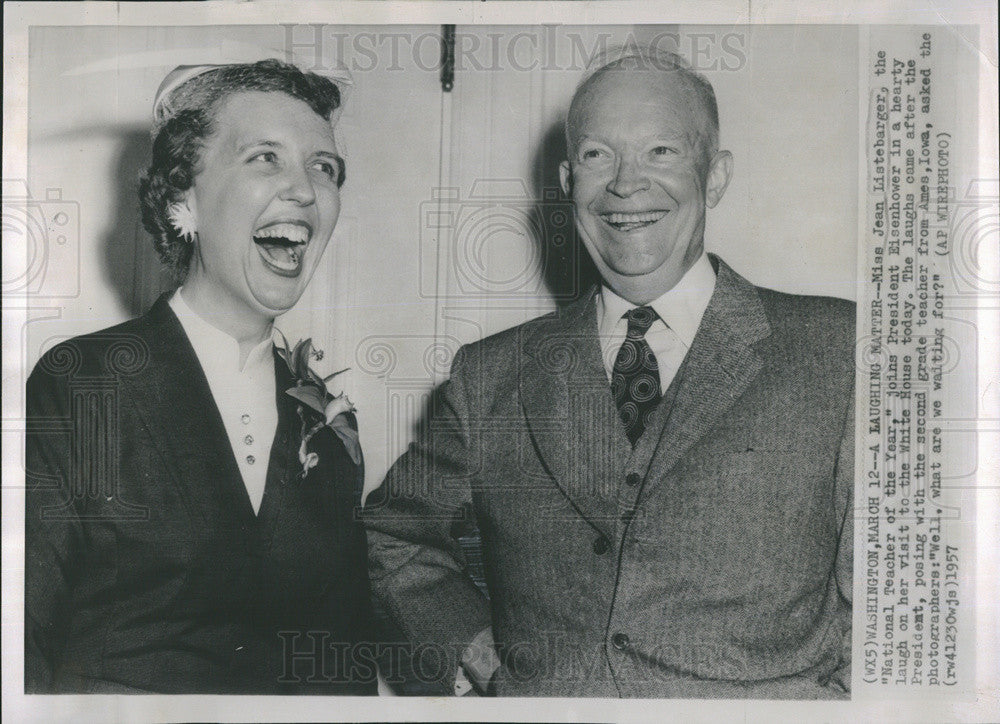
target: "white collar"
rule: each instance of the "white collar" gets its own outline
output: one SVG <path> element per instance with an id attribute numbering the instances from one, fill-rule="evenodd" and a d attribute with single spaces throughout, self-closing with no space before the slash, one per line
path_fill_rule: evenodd
<path id="1" fill-rule="evenodd" d="M 674 287 L 649 303 L 663 321 L 689 349 L 692 344 L 715 287 L 716 275 L 707 254 L 703 253 Z M 637 306 L 619 296 L 606 285 L 602 285 L 597 303 L 599 333 L 602 338 L 609 338 L 625 313 Z"/>
<path id="2" fill-rule="evenodd" d="M 204 369 L 222 373 L 247 373 L 269 367 L 273 369 L 273 357 L 271 349 L 273 345 L 282 346 L 280 333 L 272 326 L 270 335 L 251 350 L 242 369 L 239 363 L 240 356 L 239 345 L 236 339 L 211 324 L 192 309 L 185 301 L 180 288 L 169 299 L 169 305 L 178 318 Z"/>

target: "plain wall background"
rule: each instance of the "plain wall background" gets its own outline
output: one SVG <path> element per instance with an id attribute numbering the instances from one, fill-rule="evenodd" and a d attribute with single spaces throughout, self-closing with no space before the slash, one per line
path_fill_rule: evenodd
<path id="1" fill-rule="evenodd" d="M 413 424 L 431 387 L 445 377 L 456 346 L 551 310 L 556 295 L 576 291 L 570 267 L 581 258 L 572 238 L 556 238 L 566 226 L 566 200 L 553 192 L 564 151 L 560 123 L 588 52 L 606 43 L 667 37 L 660 46 L 690 56 L 714 84 L 719 102 L 722 145 L 735 155 L 735 177 L 719 207 L 709 212 L 705 244 L 755 283 L 788 291 L 856 297 L 858 101 L 857 29 L 849 26 L 695 27 L 662 26 L 456 27 L 462 55 L 451 94 L 442 92 L 435 63 L 440 26 L 320 27 L 241 26 L 174 28 L 108 27 L 34 28 L 29 59 L 29 191 L 36 203 L 55 209 L 47 190 L 58 189 L 64 206 L 79 213 L 79 233 L 51 252 L 43 276 L 53 296 L 38 299 L 45 308 L 27 328 L 26 360 L 30 368 L 45 349 L 63 338 L 103 328 L 140 313 L 169 285 L 139 220 L 135 189 L 150 152 L 149 117 L 154 92 L 164 75 L 203 46 L 234 41 L 284 49 L 292 36 L 298 52 L 317 50 L 320 58 L 340 57 L 353 67 L 355 86 L 337 130 L 348 168 L 340 221 L 313 283 L 298 307 L 277 323 L 290 340 L 311 335 L 327 356 L 315 366 L 322 372 L 352 367 L 340 380 L 358 407 L 370 489 L 412 438 Z"/>

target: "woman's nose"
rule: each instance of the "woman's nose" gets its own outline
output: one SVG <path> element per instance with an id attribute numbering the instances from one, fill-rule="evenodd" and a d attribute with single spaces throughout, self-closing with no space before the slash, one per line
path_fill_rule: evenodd
<path id="1" fill-rule="evenodd" d="M 622 159 L 617 166 L 616 173 L 607 186 L 607 190 L 611 193 L 621 197 L 625 197 L 635 193 L 649 188 L 649 180 L 634 160 Z"/>
<path id="2" fill-rule="evenodd" d="M 315 201 L 316 197 L 311 178 L 305 168 L 293 167 L 286 172 L 284 180 L 285 184 L 280 194 L 283 200 L 291 201 L 301 206 L 306 206 L 311 204 Z"/>

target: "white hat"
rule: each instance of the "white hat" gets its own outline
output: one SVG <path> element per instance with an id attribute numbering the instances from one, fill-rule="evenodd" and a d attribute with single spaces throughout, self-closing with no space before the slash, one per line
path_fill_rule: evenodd
<path id="1" fill-rule="evenodd" d="M 340 105 L 331 113 L 330 123 L 335 126 L 353 83 L 351 73 L 343 66 L 324 67 L 322 63 L 310 63 L 300 56 L 286 51 L 230 42 L 224 43 L 218 48 L 198 52 L 193 60 L 204 61 L 179 65 L 164 78 L 156 92 L 153 105 L 153 131 L 154 135 L 176 111 L 171 102 L 174 91 L 191 79 L 215 69 L 236 64 L 247 64 L 267 59 L 274 59 L 295 65 L 305 72 L 310 72 L 331 80 L 340 90 Z"/>

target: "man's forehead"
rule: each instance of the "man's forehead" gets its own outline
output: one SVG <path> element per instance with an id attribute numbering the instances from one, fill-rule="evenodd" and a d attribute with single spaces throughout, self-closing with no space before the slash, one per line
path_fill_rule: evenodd
<path id="1" fill-rule="evenodd" d="M 668 70 L 640 70 L 620 68 L 610 68 L 600 71 L 588 79 L 574 99 L 569 116 L 569 130 L 572 137 L 579 138 L 586 134 L 585 126 L 597 116 L 614 117 L 618 111 L 628 109 L 631 124 L 659 128 L 661 133 L 665 127 L 672 126 L 677 133 L 699 133 L 708 120 L 701 100 L 692 83 L 680 72 Z M 647 120 L 637 122 L 637 116 Z"/>
<path id="2" fill-rule="evenodd" d="M 575 100 L 574 106 L 588 106 L 605 100 L 628 97 L 634 102 L 641 102 L 653 105 L 661 104 L 672 105 L 688 105 L 697 98 L 697 93 L 691 80 L 681 72 L 676 70 L 631 69 L 627 68 L 611 67 L 597 72 L 585 82 Z"/>

